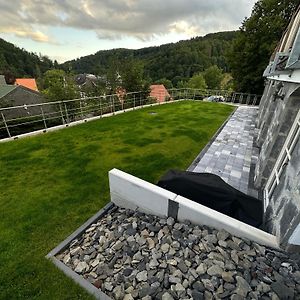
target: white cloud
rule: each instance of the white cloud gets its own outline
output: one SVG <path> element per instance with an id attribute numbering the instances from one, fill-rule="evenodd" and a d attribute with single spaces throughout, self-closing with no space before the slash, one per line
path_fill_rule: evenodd
<path id="1" fill-rule="evenodd" d="M 0 1 L 1 16 L 0 21 L 0 29 L 15 28 L 15 35 L 31 38 L 36 41 L 45 42 L 50 42 L 51 38 L 47 37 L 46 33 L 39 29 L 40 26 L 62 26 L 79 29 L 91 30 L 95 31 L 99 38 L 105 38 L 118 39 L 124 37 L 134 37 L 144 40 L 149 40 L 155 35 L 166 35 L 171 32 L 180 33 L 190 36 L 216 31 L 237 29 L 245 16 L 249 16 L 251 8 L 256 0 L 216 0 L 212 1 L 202 0 L 131 0 L 16 0 L 12 1 Z"/>
<path id="2" fill-rule="evenodd" d="M 39 31 L 31 32 L 33 31 L 17 31 L 14 33 L 18 36 L 23 37 L 28 37 L 35 41 L 40 42 L 50 42 L 50 41 L 49 37 L 45 34 Z"/>
<path id="3" fill-rule="evenodd" d="M 171 33 L 172 32 L 178 33 L 180 34 L 182 33 L 188 36 L 192 37 L 198 35 L 200 31 L 198 27 L 189 24 L 185 21 L 181 20 L 173 23 L 169 25 Z"/>

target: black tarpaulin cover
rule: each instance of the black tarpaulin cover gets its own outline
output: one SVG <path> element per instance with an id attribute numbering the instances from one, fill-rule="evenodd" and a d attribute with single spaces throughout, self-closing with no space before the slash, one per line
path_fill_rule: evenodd
<path id="1" fill-rule="evenodd" d="M 228 184 L 217 175 L 206 173 L 198 173 L 174 170 L 170 170 L 160 179 L 157 185 L 163 188 L 203 205 L 229 216 L 255 227 L 259 227 L 262 223 L 263 209 L 262 201 L 253 197 L 247 195 L 239 191 Z"/>

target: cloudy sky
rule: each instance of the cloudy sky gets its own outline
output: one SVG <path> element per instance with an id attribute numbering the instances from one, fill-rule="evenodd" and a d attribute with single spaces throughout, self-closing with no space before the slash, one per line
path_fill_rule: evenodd
<path id="1" fill-rule="evenodd" d="M 94 53 L 99 50 L 124 47 L 133 49 L 162 44 L 214 32 L 238 29 L 243 19 L 249 16 L 256 0 L 0 0 L 0 37 L 30 51 L 46 55 L 61 62 Z"/>

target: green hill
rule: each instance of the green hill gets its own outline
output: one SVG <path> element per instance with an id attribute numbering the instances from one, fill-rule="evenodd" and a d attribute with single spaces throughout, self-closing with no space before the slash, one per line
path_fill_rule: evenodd
<path id="1" fill-rule="evenodd" d="M 221 32 L 207 35 L 203 37 L 198 37 L 174 43 L 167 44 L 156 47 L 141 48 L 137 50 L 125 49 L 117 49 L 98 51 L 97 53 L 66 62 L 60 65 L 55 61 L 50 60 L 47 56 L 38 55 L 35 53 L 31 53 L 14 45 L 0 38 L 0 74 L 9 71 L 17 77 L 39 77 L 48 70 L 54 68 L 62 68 L 67 71 L 71 71 L 76 74 L 81 73 L 91 73 L 97 75 L 106 75 L 113 64 L 118 64 L 127 59 L 131 59 L 142 62 L 144 66 L 145 77 L 155 81 L 165 78 L 170 80 L 176 85 L 178 81 L 190 78 L 194 74 L 202 71 L 213 65 L 217 65 L 226 72 L 228 68 L 225 58 L 225 52 L 231 44 L 236 35 L 235 31 L 230 32 Z"/>
<path id="2" fill-rule="evenodd" d="M 118 63 L 125 59 L 132 59 L 142 61 L 144 65 L 145 76 L 150 78 L 154 81 L 164 78 L 171 80 L 175 84 L 179 81 L 190 77 L 195 73 L 203 71 L 212 65 L 217 65 L 226 72 L 228 68 L 224 55 L 226 51 L 236 36 L 236 31 L 221 32 L 174 43 L 167 44 L 156 47 L 149 47 L 136 50 L 124 49 L 117 49 L 98 51 L 97 53 L 66 62 L 60 66 L 68 71 L 72 71 L 75 73 L 90 73 L 98 75 L 106 74 L 112 63 Z"/>
<path id="3" fill-rule="evenodd" d="M 55 63 L 47 57 L 28 52 L 24 49 L 17 47 L 13 44 L 6 41 L 0 38 L 0 73 L 11 72 L 14 76 L 19 77 L 38 77 L 49 69 L 54 67 L 58 63 Z"/>

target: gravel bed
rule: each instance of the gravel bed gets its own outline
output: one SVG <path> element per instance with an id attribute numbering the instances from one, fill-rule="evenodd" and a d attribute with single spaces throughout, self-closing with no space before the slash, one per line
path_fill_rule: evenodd
<path id="1" fill-rule="evenodd" d="M 282 251 L 277 251 L 246 240 L 235 237 L 227 232 L 217 230 L 204 226 L 195 226 L 188 222 L 182 223 L 175 222 L 173 218 L 164 219 L 134 211 L 114 207 L 112 211 L 88 228 L 80 238 L 73 240 L 67 250 L 55 256 L 65 264 L 113 299 L 141 299 L 145 300 L 156 299 L 170 300 L 175 299 L 230 299 L 234 300 L 245 299 L 300 299 L 300 273 L 299 268 L 294 257 Z"/>

